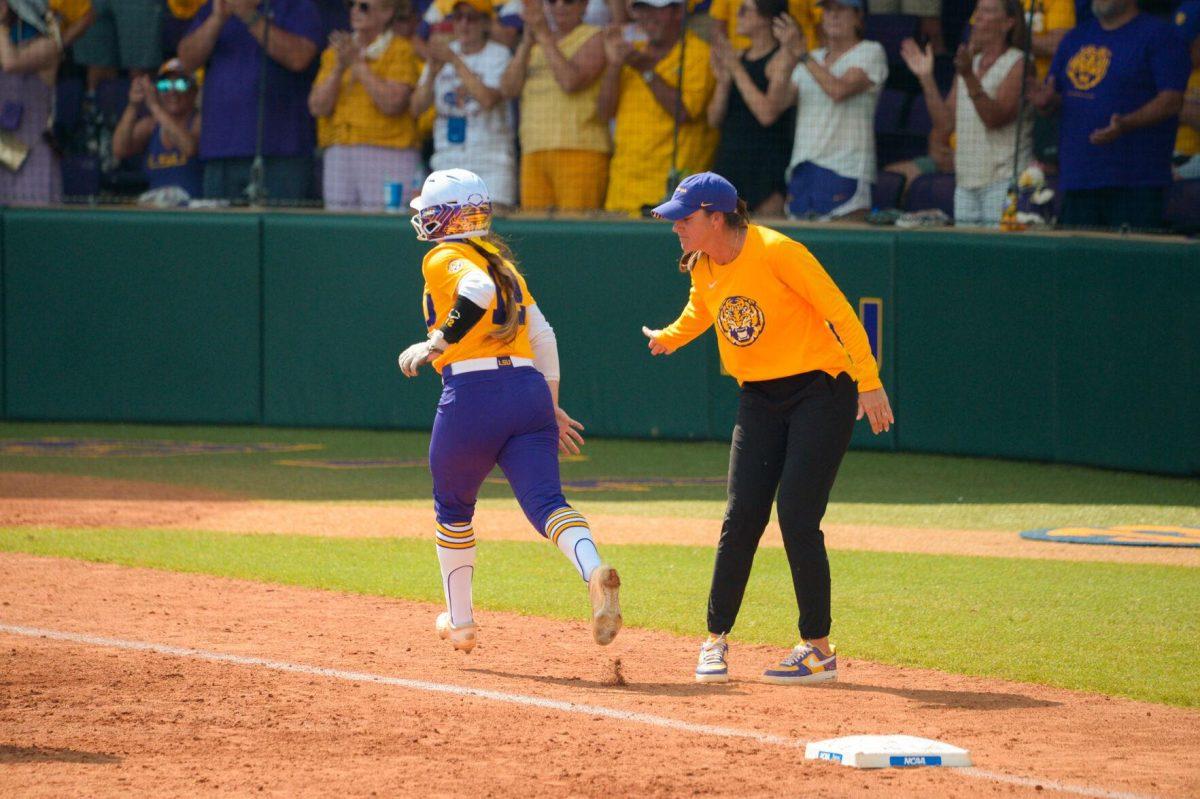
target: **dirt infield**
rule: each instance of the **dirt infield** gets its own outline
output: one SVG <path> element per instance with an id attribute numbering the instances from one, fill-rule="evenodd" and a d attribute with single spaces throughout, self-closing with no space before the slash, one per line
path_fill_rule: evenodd
<path id="1" fill-rule="evenodd" d="M 195 488 L 143 482 L 45 474 L 0 473 L 0 525 L 75 527 L 151 527 L 245 533 L 276 533 L 332 536 L 419 537 L 431 535 L 432 509 L 375 504 L 262 501 Z M 1184 549 L 1145 547 L 1088 546 L 1026 541 L 1012 531 L 951 530 L 860 525 L 826 524 L 825 529 L 828 547 L 839 549 L 1178 565 L 1200 567 L 1200 548 Z M 720 524 L 715 520 L 589 514 L 589 520 L 601 544 L 642 543 L 714 546 Z M 480 540 L 530 540 L 534 535 L 520 511 L 486 509 L 479 512 L 474 523 Z M 763 539 L 763 546 L 783 546 L 777 526 L 773 521 Z M 586 513 L 585 501 L 578 503 Z"/>
<path id="2" fill-rule="evenodd" d="M 741 645 L 733 651 L 735 683 L 700 687 L 690 680 L 695 642 L 652 631 L 626 630 L 608 650 L 592 645 L 585 625 L 496 613 L 481 615 L 481 645 L 468 657 L 452 651 L 431 632 L 432 605 L 4 553 L 0 562 L 0 796 L 257 795 L 618 797 L 623 796 L 1043 796 L 1050 792 L 1096 796 L 1194 796 L 1200 793 L 1200 712 L 1014 683 L 882 666 L 848 657 L 839 683 L 807 688 L 772 687 L 749 679 L 780 652 Z M 865 772 L 803 759 L 798 742 L 849 734 L 899 731 L 947 740 L 973 750 L 976 771 L 925 769 Z M 206 651 L 136 650 L 125 641 Z M 86 637 L 57 641 L 13 626 Z M 446 686 L 493 692 L 484 697 L 446 693 Z"/>
<path id="3" fill-rule="evenodd" d="M 433 605 L 3 553 L 0 572 L 0 796 L 230 795 L 600 796 L 911 796 L 1044 795 L 1049 790 L 1097 797 L 1200 795 L 1200 712 L 995 680 L 881 666 L 844 656 L 839 683 L 809 689 L 770 687 L 752 678 L 781 653 L 765 647 L 735 646 L 730 686 L 697 686 L 690 677 L 696 642 L 654 632 L 627 629 L 608 650 L 592 645 L 585 626 L 501 613 L 480 614 L 482 644 L 469 657 L 453 652 L 432 633 Z M 376 504 L 271 502 L 161 484 L 29 474 L 0 474 L 0 525 L 107 526 L 346 536 L 428 535 L 429 510 Z M 1198 553 L 1024 542 L 1011 532 L 925 530 L 832 525 L 827 537 L 833 548 L 1199 564 Z M 803 759 L 802 742 L 843 735 L 893 732 L 938 738 L 972 749 L 977 769 L 863 772 Z M 712 544 L 716 521 L 594 515 L 592 522 L 605 543 Z M 489 510 L 477 518 L 481 539 L 532 537 L 519 512 Z M 778 529 L 770 530 L 765 544 L 779 546 Z M 464 697 L 465 688 L 491 693 Z"/>

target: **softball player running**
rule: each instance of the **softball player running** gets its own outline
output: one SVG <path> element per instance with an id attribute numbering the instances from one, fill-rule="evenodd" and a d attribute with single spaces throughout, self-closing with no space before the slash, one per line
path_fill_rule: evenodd
<path id="1" fill-rule="evenodd" d="M 589 586 L 594 639 L 603 646 L 611 642 L 623 623 L 618 598 L 620 580 L 615 568 L 602 564 L 585 518 L 564 501 L 559 474 L 558 449 L 578 454 L 582 427 L 558 406 L 559 364 L 555 334 L 536 304 L 505 243 L 489 231 L 492 212 L 488 188 L 477 175 L 461 168 L 433 172 L 410 204 L 417 213 L 411 218 L 419 240 L 437 243 L 423 258 L 424 290 L 422 304 L 429 338 L 407 348 L 398 358 L 402 373 L 411 378 L 428 362 L 442 375 L 444 387 L 434 421 L 429 453 L 436 517 L 436 543 L 447 608 L 436 620 L 436 631 L 459 651 L 470 652 L 477 642 L 471 595 L 476 543 L 472 523 L 478 490 L 495 464 L 501 467 L 530 523 L 563 552 Z"/>
<path id="2" fill-rule="evenodd" d="M 654 209 L 656 216 L 671 220 L 684 252 L 680 269 L 690 272 L 692 285 L 688 303 L 679 318 L 665 330 L 644 329 L 652 355 L 669 354 L 715 326 L 722 363 L 742 386 L 730 454 L 727 508 L 720 536 L 708 604 L 709 639 L 702 645 L 694 678 L 700 682 L 728 682 L 726 637 L 735 623 L 757 548 L 777 492 L 778 516 L 799 610 L 800 644 L 777 666 L 765 671 L 763 680 L 786 685 L 836 679 L 837 659 L 830 642 L 830 572 L 820 525 L 839 464 L 848 446 L 855 419 L 867 415 L 874 433 L 888 430 L 894 420 L 865 331 L 840 290 L 807 248 L 778 232 L 749 223 L 746 207 L 731 183 L 714 173 L 700 173 L 683 180 L 670 200 Z"/>

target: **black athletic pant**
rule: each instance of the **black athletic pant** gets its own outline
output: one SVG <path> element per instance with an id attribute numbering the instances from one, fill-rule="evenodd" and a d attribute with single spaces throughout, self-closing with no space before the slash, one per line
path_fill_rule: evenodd
<path id="1" fill-rule="evenodd" d="M 846 373 L 834 378 L 820 370 L 773 380 L 743 383 L 732 439 L 728 481 L 728 503 L 718 546 L 708 609 L 708 630 L 715 635 L 731 631 L 742 601 L 756 549 L 770 516 L 771 504 L 778 487 L 778 516 L 799 610 L 799 632 L 803 639 L 818 639 L 828 635 L 831 623 L 829 566 L 820 525 L 839 466 L 849 443 L 857 409 L 857 386 Z"/>

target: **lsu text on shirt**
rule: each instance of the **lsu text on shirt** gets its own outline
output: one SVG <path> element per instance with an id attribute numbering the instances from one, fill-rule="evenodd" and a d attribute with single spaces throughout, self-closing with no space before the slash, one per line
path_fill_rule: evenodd
<path id="1" fill-rule="evenodd" d="M 772 379 L 819 370 L 834 376 L 847 371 L 858 383 L 860 392 L 882 387 L 864 328 L 840 290 L 814 256 L 803 245 L 772 229 L 750 224 L 742 252 L 731 262 L 722 266 L 701 255 L 691 273 L 692 284 L 688 302 L 680 317 L 660 334 L 658 341 L 672 350 L 685 345 L 712 326 L 717 330 L 719 352 L 726 370 L 740 382 Z"/>
<path id="2" fill-rule="evenodd" d="M 1140 108 L 1164 90 L 1184 91 L 1191 68 L 1188 52 L 1169 24 L 1143 12 L 1115 30 L 1105 30 L 1093 19 L 1068 32 L 1058 47 L 1049 72 L 1062 99 L 1059 158 L 1063 190 L 1082 190 L 1112 187 L 1142 187 L 1167 186 L 1171 181 L 1170 156 L 1178 124 L 1175 118 L 1128 132 L 1109 144 L 1093 145 L 1088 138 L 1093 131 L 1109 126 L 1112 114 L 1128 114 Z"/>
<path id="3" fill-rule="evenodd" d="M 453 241 L 439 244 L 429 251 L 423 260 L 422 271 L 425 282 L 422 305 L 426 326 L 430 331 L 444 324 L 457 299 L 459 281 L 473 269 L 488 275 L 499 288 L 499 281 L 490 274 L 487 260 L 468 243 Z M 498 310 L 499 290 L 488 307 L 483 317 L 459 342 L 449 345 L 445 352 L 431 363 L 438 373 L 448 364 L 473 358 L 511 356 L 533 358 L 533 353 L 525 320 L 526 308 L 535 303 L 528 290 L 524 277 L 518 273 L 520 296 L 516 298 L 520 323 L 517 337 L 510 343 L 505 343 L 491 336 L 505 320 Z"/>

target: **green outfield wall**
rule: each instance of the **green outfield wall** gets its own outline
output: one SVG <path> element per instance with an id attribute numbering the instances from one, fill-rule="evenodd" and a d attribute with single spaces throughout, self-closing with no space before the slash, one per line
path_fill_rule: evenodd
<path id="1" fill-rule="evenodd" d="M 7 419 L 230 423 L 427 429 L 440 385 L 432 373 L 407 381 L 394 365 L 399 350 L 423 336 L 419 262 L 427 247 L 414 240 L 406 217 L 276 213 L 7 209 L 0 224 L 0 356 L 3 360 L 0 400 Z M 899 420 L 892 433 L 874 438 L 860 422 L 853 446 L 1058 461 L 1177 474 L 1200 474 L 1200 323 L 1200 244 L 1163 240 L 801 227 L 784 229 L 816 253 L 867 322 Z M 709 334 L 670 358 L 650 358 L 639 327 L 669 324 L 687 299 L 688 279 L 677 271 L 678 242 L 662 223 L 504 220 L 497 225 L 518 253 L 536 299 L 555 327 L 564 366 L 563 404 L 597 436 L 727 439 L 736 403 L 736 384 L 720 370 L 715 338 Z"/>

